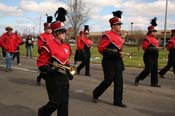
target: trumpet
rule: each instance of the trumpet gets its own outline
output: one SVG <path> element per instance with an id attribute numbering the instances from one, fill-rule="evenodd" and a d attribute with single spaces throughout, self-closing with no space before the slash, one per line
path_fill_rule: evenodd
<path id="1" fill-rule="evenodd" d="M 128 56 L 131 60 L 133 54 L 131 53 L 123 52 L 119 52 L 123 55 L 124 55 Z"/>
<path id="2" fill-rule="evenodd" d="M 68 67 L 70 66 L 61 65 L 63 64 L 53 63 L 49 62 L 50 66 L 51 65 L 56 69 L 58 69 L 59 72 L 66 73 L 67 69 L 71 75 L 72 76 L 74 76 L 76 72 L 76 68 L 73 66 Z M 62 71 L 59 70 L 60 68 Z"/>
<path id="3" fill-rule="evenodd" d="M 131 58 L 133 54 L 132 53 L 122 52 L 121 52 L 116 49 L 105 48 L 108 50 L 115 52 L 119 52 L 120 54 L 128 56 L 130 58 Z"/>

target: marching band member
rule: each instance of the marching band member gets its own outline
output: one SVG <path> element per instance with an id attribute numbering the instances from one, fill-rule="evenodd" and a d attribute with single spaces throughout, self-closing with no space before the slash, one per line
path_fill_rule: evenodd
<path id="1" fill-rule="evenodd" d="M 77 44 L 77 49 L 81 50 L 83 55 L 82 54 L 82 58 L 83 56 L 81 64 L 77 67 L 77 74 L 80 74 L 81 69 L 85 66 L 85 75 L 87 76 L 91 76 L 90 73 L 90 59 L 91 55 L 90 52 L 90 48 L 92 44 L 92 42 L 89 38 L 89 26 L 87 25 L 85 25 L 84 30 L 84 37 L 78 38 L 79 40 Z"/>
<path id="2" fill-rule="evenodd" d="M 120 19 L 121 19 L 121 16 L 122 12 L 120 11 L 117 11 L 113 12 L 114 17 L 109 20 L 111 28 L 111 30 L 106 32 L 105 33 L 102 37 L 100 44 L 98 45 L 98 49 L 101 54 L 103 55 L 102 64 L 104 75 L 104 79 L 93 91 L 93 102 L 96 103 L 98 102 L 98 99 L 111 84 L 113 81 L 114 83 L 114 88 L 113 101 L 113 105 L 125 108 L 128 107 L 122 102 L 123 98 L 123 73 L 124 67 L 122 58 L 121 53 L 124 40 L 121 37 L 119 33 L 120 33 L 122 23 Z"/>
<path id="3" fill-rule="evenodd" d="M 168 41 L 167 48 L 169 52 L 168 56 L 168 60 L 167 64 L 164 68 L 160 70 L 159 74 L 161 78 L 164 78 L 165 73 L 172 67 L 173 67 L 173 72 L 175 76 L 175 29 L 173 30 L 171 30 L 171 35 L 172 37 L 170 41 Z"/>
<path id="4" fill-rule="evenodd" d="M 51 27 L 54 38 L 46 43 L 47 44 L 43 45 L 40 51 L 40 56 L 38 57 L 37 64 L 41 72 L 44 72 L 46 75 L 46 80 L 45 78 L 46 83 L 46 87 L 49 99 L 49 102 L 45 105 L 38 109 L 38 116 L 51 116 L 52 113 L 56 110 L 57 110 L 57 116 L 68 116 L 68 111 L 69 91 L 69 79 L 72 79 L 72 75 L 70 75 L 69 71 L 65 70 L 65 71 L 60 68 L 54 66 L 53 64 L 60 64 L 63 66 L 68 66 L 69 64 L 69 58 L 71 55 L 71 47 L 63 41 L 65 39 L 66 35 L 66 30 L 64 26 L 65 16 L 67 12 L 64 8 L 60 7 L 57 11 L 58 15 L 55 22 L 51 23 Z"/>
<path id="5" fill-rule="evenodd" d="M 78 46 L 81 40 L 81 38 L 84 38 L 84 33 L 85 32 L 81 31 L 80 30 L 79 35 L 76 40 L 76 46 L 77 44 L 74 58 L 74 63 L 75 67 L 77 67 L 77 63 L 78 61 L 82 61 L 83 57 L 83 48 L 80 46 Z"/>
<path id="6" fill-rule="evenodd" d="M 151 86 L 154 87 L 160 87 L 160 85 L 158 85 L 158 74 L 157 76 L 158 70 L 158 47 L 159 43 L 156 37 L 155 36 L 155 35 L 157 31 L 155 28 L 156 25 L 157 27 L 156 18 L 157 20 L 156 16 L 151 22 L 151 26 L 148 27 L 148 32 L 146 37 L 143 42 L 142 47 L 144 51 L 144 55 L 143 58 L 145 66 L 144 70 L 138 75 L 139 76 L 135 78 L 135 85 L 138 86 L 140 80 L 144 80 L 149 74 L 150 72 L 151 74 Z"/>
<path id="7" fill-rule="evenodd" d="M 41 47 L 47 43 L 47 41 L 51 41 L 54 37 L 53 38 L 52 31 L 50 25 L 52 21 L 52 17 L 51 16 L 47 16 L 47 21 L 48 22 L 44 23 L 44 33 L 41 33 L 38 37 L 37 45 L 38 47 L 38 52 L 40 55 L 40 50 L 43 48 Z M 37 77 L 36 81 L 37 85 L 40 85 L 41 79 L 45 77 L 41 76 L 44 74 L 40 73 Z"/>

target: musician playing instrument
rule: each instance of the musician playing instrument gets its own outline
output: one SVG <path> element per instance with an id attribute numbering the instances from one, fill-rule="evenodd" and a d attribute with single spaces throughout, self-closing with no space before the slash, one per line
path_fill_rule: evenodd
<path id="1" fill-rule="evenodd" d="M 93 91 L 93 102 L 96 103 L 98 102 L 98 99 L 110 85 L 114 82 L 114 88 L 113 101 L 113 105 L 121 107 L 126 108 L 126 105 L 122 102 L 123 98 L 123 73 L 124 67 L 121 53 L 124 40 L 120 37 L 119 33 L 120 33 L 122 23 L 120 20 L 122 12 L 120 11 L 117 11 L 113 12 L 114 17 L 109 20 L 111 26 L 111 30 L 106 32 L 105 33 L 102 37 L 102 38 L 98 47 L 99 52 L 103 55 L 102 65 L 104 74 L 104 79 Z"/>
<path id="2" fill-rule="evenodd" d="M 49 98 L 49 102 L 45 105 L 38 109 L 38 116 L 51 116 L 52 113 L 56 110 L 57 110 L 57 116 L 68 116 L 68 111 L 69 91 L 69 79 L 73 78 L 69 71 L 67 70 L 62 70 L 61 67 L 57 67 L 54 65 L 59 64 L 59 66 L 69 66 L 69 58 L 71 55 L 71 48 L 68 44 L 63 42 L 65 38 L 66 34 L 66 30 L 64 26 L 65 16 L 68 12 L 63 8 L 59 8 L 57 13 L 59 13 L 59 17 L 61 14 L 61 18 L 57 17 L 57 19 L 55 22 L 51 23 L 51 27 L 53 35 L 54 35 L 54 39 L 49 41 L 44 45 L 43 45 L 41 50 L 40 51 L 40 55 L 37 61 L 37 64 L 40 70 L 46 74 L 46 80 L 45 78 L 47 93 Z"/>

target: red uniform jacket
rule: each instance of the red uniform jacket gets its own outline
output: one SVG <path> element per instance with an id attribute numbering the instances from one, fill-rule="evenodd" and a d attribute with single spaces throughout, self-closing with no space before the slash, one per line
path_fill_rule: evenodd
<path id="1" fill-rule="evenodd" d="M 77 41 L 77 50 L 85 49 L 84 48 L 85 45 L 89 47 L 90 48 L 92 44 L 92 42 L 89 38 L 78 36 Z"/>
<path id="2" fill-rule="evenodd" d="M 0 41 L 0 45 L 5 49 L 5 51 L 12 53 L 15 52 L 15 51 L 19 45 L 22 41 L 21 37 L 13 33 L 10 35 L 6 32 L 7 33 L 4 33 L 1 37 Z"/>
<path id="3" fill-rule="evenodd" d="M 113 43 L 120 51 L 122 48 L 124 40 L 115 32 L 111 30 L 112 31 L 109 31 L 105 32 L 105 33 L 102 38 L 100 44 L 98 46 L 98 50 L 102 55 L 103 53 L 103 52 L 107 47 L 110 43 Z"/>
<path id="4" fill-rule="evenodd" d="M 42 48 L 40 55 L 37 60 L 37 64 L 39 68 L 40 67 L 44 65 L 48 64 L 48 60 L 52 57 L 54 58 L 60 63 L 64 65 L 70 64 L 69 63 L 69 58 L 71 55 L 72 54 L 71 47 L 67 44 L 63 42 L 61 43 L 58 42 L 54 39 L 48 42 L 47 43 L 47 44 L 42 46 L 43 50 Z"/>
<path id="5" fill-rule="evenodd" d="M 149 35 L 146 37 L 147 38 L 143 40 L 142 47 L 145 51 L 149 46 L 151 44 L 156 47 L 158 47 L 159 43 L 157 39 L 154 37 Z"/>
<path id="6" fill-rule="evenodd" d="M 38 49 L 40 49 L 43 44 L 46 43 L 48 42 L 46 41 L 49 41 L 53 39 L 54 39 L 53 35 L 49 33 L 43 32 L 45 33 L 43 33 L 39 35 L 37 45 L 38 45 Z"/>
<path id="7" fill-rule="evenodd" d="M 175 36 L 173 39 L 172 37 L 170 41 L 168 41 L 167 48 L 169 51 L 171 48 L 175 48 Z"/>

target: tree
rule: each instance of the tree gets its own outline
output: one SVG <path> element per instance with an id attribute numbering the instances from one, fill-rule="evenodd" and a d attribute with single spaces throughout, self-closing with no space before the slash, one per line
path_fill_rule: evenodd
<path id="1" fill-rule="evenodd" d="M 76 37 L 78 33 L 78 32 L 80 29 L 80 27 L 88 21 L 89 17 L 90 8 L 87 7 L 87 3 L 86 3 L 82 0 L 69 0 L 72 2 L 68 3 L 68 12 L 67 19 L 68 23 L 73 29 L 73 35 L 71 36 Z"/>

